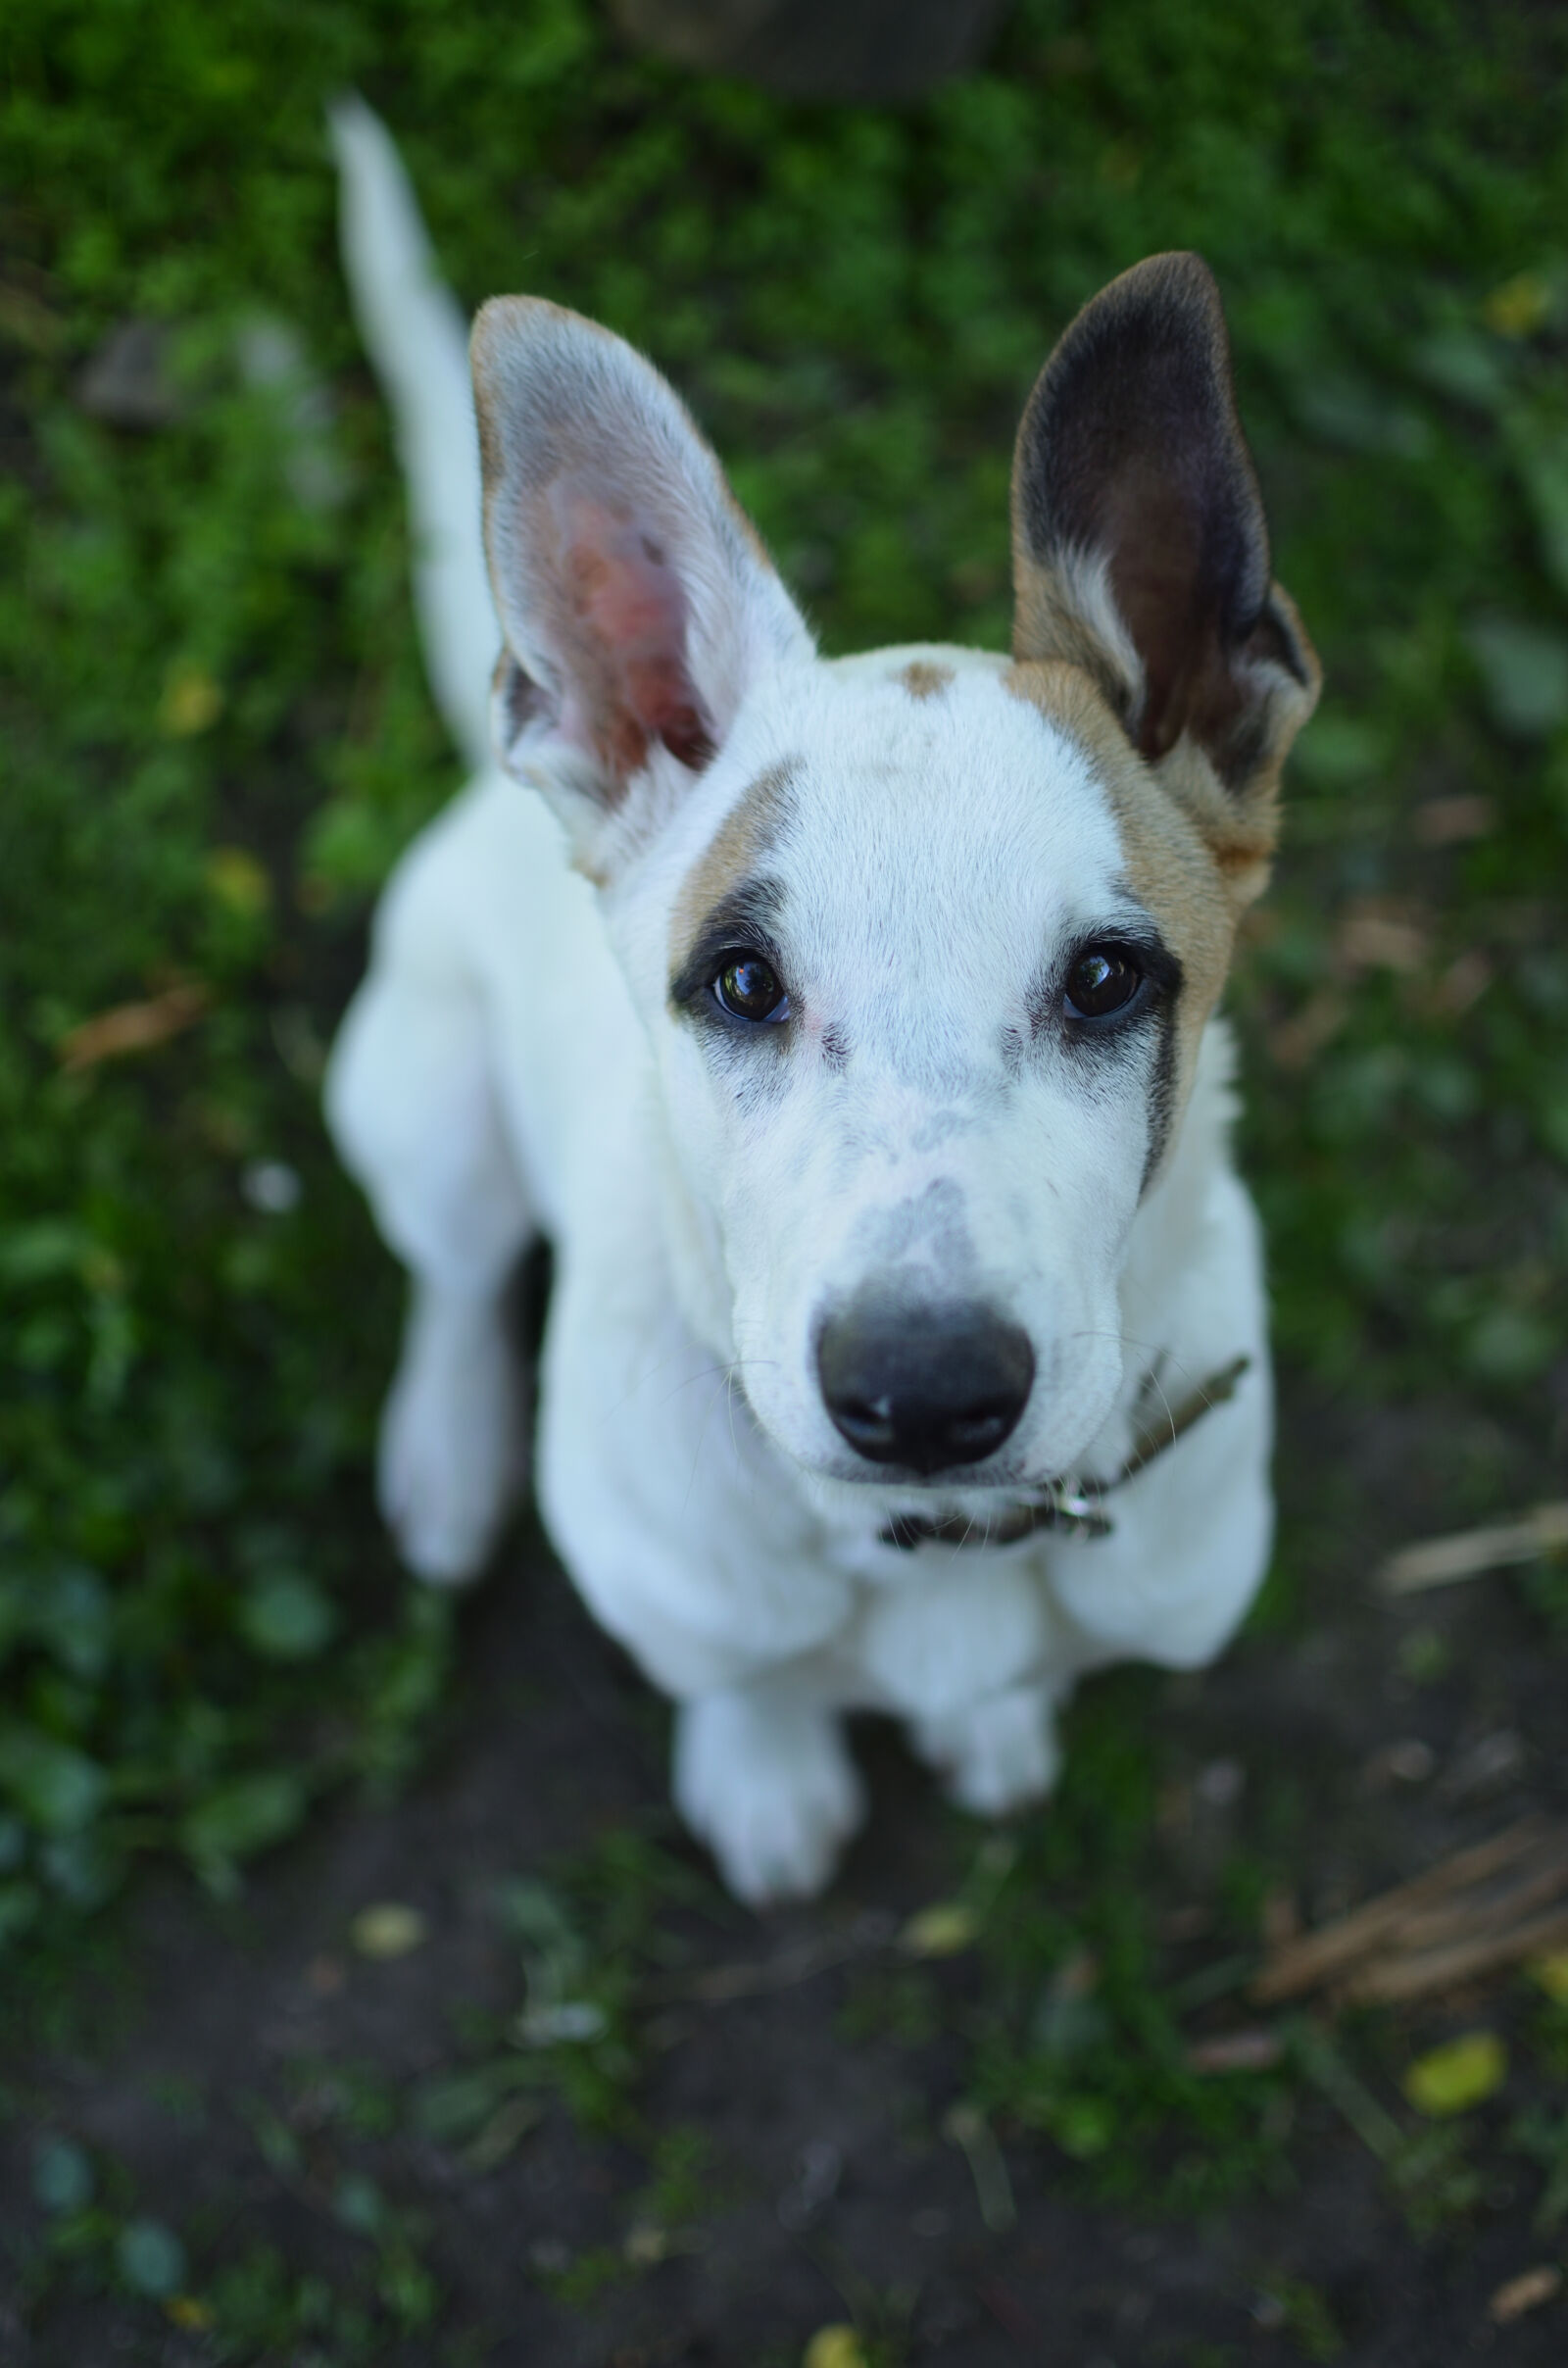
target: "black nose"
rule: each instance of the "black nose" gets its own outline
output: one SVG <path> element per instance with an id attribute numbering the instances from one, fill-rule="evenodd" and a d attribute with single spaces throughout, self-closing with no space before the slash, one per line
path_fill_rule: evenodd
<path id="1" fill-rule="evenodd" d="M 838 1431 L 862 1457 L 929 1474 L 988 1457 L 1011 1434 L 1027 1404 L 1034 1376 L 1035 1358 L 1027 1333 L 981 1304 L 950 1304 L 922 1308 L 858 1300 L 824 1324 L 816 1349 L 819 1380 L 827 1410 Z"/>

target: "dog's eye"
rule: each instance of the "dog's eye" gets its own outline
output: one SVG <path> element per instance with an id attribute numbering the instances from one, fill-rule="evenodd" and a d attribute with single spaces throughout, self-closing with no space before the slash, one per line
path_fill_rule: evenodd
<path id="1" fill-rule="evenodd" d="M 1065 1000 L 1070 1012 L 1084 1018 L 1102 1018 L 1126 1008 L 1142 984 L 1143 972 L 1127 955 L 1111 947 L 1092 948 L 1078 958 L 1068 974 L 1065 987 Z"/>
<path id="2" fill-rule="evenodd" d="M 754 1022 L 779 1022 L 790 1015 L 786 992 L 769 963 L 754 953 L 737 951 L 723 960 L 713 982 L 713 993 L 721 1008 L 733 1016 Z"/>

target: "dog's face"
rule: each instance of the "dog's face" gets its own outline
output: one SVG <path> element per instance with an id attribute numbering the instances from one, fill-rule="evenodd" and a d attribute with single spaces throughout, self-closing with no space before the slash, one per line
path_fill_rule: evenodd
<path id="1" fill-rule="evenodd" d="M 547 306 L 513 299 L 485 308 L 474 339 L 492 571 L 508 643 L 497 674 L 496 734 L 505 761 L 551 796 L 603 897 L 610 931 L 653 1041 L 684 1215 L 677 1253 L 694 1320 L 734 1368 L 760 1422 L 824 1493 L 906 1504 L 915 1489 L 977 1505 L 1066 1472 L 1110 1412 L 1123 1373 L 1116 1288 L 1139 1203 L 1159 1178 L 1243 908 L 1266 877 L 1280 760 L 1315 698 L 1316 665 L 1268 565 L 1263 515 L 1234 411 L 1218 297 L 1196 258 L 1162 258 L 1128 274 L 1080 315 L 1041 377 L 1020 429 L 1012 494 L 1017 611 L 1012 660 L 937 648 L 823 663 L 688 419 L 656 372 L 606 333 Z"/>

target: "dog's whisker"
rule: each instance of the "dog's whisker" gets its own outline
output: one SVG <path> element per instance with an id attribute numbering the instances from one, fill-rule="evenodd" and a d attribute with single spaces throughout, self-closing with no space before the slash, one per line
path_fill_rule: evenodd
<path id="1" fill-rule="evenodd" d="M 729 1371 L 727 1367 L 710 1368 L 708 1377 L 714 1378 L 714 1386 L 706 1405 L 699 1425 L 682 1504 L 683 1513 L 689 1505 L 710 1426 L 714 1406 L 728 1387 Z"/>

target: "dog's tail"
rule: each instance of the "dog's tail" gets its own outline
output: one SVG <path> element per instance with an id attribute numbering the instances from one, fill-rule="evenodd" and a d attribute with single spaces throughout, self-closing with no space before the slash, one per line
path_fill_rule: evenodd
<path id="1" fill-rule="evenodd" d="M 357 97 L 346 96 L 332 107 L 329 124 L 341 181 L 340 229 L 344 265 L 358 327 L 388 399 L 409 492 L 416 604 L 430 685 L 446 722 L 469 763 L 481 766 L 490 755 L 489 685 L 501 638 L 487 579 L 481 533 L 478 446 L 464 316 L 440 280 L 409 179 L 383 123 Z"/>

